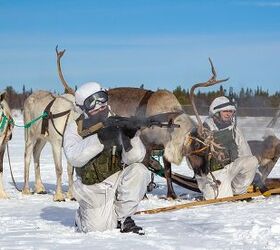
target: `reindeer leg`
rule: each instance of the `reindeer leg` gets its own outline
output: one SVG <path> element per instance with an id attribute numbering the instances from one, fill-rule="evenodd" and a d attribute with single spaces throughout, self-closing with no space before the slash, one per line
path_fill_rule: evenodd
<path id="1" fill-rule="evenodd" d="M 30 139 L 27 139 L 25 146 L 24 163 L 24 185 L 22 190 L 22 194 L 28 195 L 32 194 L 31 193 L 29 186 L 29 172 L 30 166 L 31 156 L 33 149 L 34 144 L 33 143 Z"/>
<path id="2" fill-rule="evenodd" d="M 0 199 L 4 199 L 8 198 L 8 196 L 5 191 L 4 189 L 3 180 L 3 158 L 5 150 L 6 149 L 2 146 L 1 145 L 0 154 Z"/>
<path id="3" fill-rule="evenodd" d="M 47 142 L 41 139 L 38 139 L 35 144 L 34 146 L 33 153 L 34 164 L 35 176 L 35 192 L 39 194 L 45 194 L 47 193 L 41 179 L 40 168 L 40 155 L 44 146 L 45 146 L 46 143 Z"/>
<path id="4" fill-rule="evenodd" d="M 53 200 L 56 201 L 65 201 L 65 198 L 62 191 L 62 154 L 61 143 L 55 143 L 57 144 L 52 144 L 52 149 L 54 158 L 56 174 L 57 177 L 56 190 Z"/>
<path id="5" fill-rule="evenodd" d="M 67 166 L 68 182 L 68 186 L 69 184 L 67 195 L 66 193 L 67 198 L 71 200 L 75 200 L 74 196 L 73 195 L 73 175 L 74 169 L 72 165 L 68 162 L 67 161 Z"/>
<path id="6" fill-rule="evenodd" d="M 167 183 L 167 198 L 176 199 L 177 197 L 173 188 L 171 177 L 171 163 L 166 160 L 164 156 L 163 158 L 164 166 L 164 170 L 165 176 Z"/>

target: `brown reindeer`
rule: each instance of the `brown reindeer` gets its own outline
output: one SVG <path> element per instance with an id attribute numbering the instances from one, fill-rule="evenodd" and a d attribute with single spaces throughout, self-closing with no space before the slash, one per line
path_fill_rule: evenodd
<path id="1" fill-rule="evenodd" d="M 8 198 L 8 196 L 5 191 L 4 189 L 3 180 L 3 159 L 6 147 L 8 140 L 10 140 L 12 133 L 13 125 L 11 121 L 12 121 L 11 113 L 8 105 L 6 101 L 5 100 L 6 92 L 2 91 L 1 93 L 0 91 L 0 113 L 1 111 L 0 122 L 1 126 L 0 133 L 0 199 Z"/>
<path id="2" fill-rule="evenodd" d="M 254 155 L 258 157 L 260 162 L 259 171 L 261 172 L 262 182 L 265 182 L 265 180 L 268 176 L 277 162 L 280 156 L 280 140 L 274 135 L 269 135 L 264 137 L 263 141 L 254 140 L 248 141 L 250 147 L 253 154 Z"/>
<path id="3" fill-rule="evenodd" d="M 167 180 L 167 185 L 168 189 L 167 193 L 167 197 L 176 198 L 171 179 L 171 163 L 178 165 L 180 164 L 184 156 L 184 143 L 189 133 L 196 125 L 194 121 L 186 114 L 174 94 L 166 90 L 158 90 L 154 92 L 149 90 L 134 88 L 116 88 L 108 90 L 109 98 L 109 104 L 114 113 L 120 116 L 131 117 L 129 116 L 147 117 L 160 114 L 166 114 L 166 119 L 180 125 L 180 128 L 173 129 L 152 127 L 143 129 L 141 133 L 141 137 L 147 149 L 147 153 L 143 164 L 148 164 L 153 149 L 164 149 L 164 158 L 163 156 L 165 176 Z M 198 86 L 210 86 L 228 80 L 216 80 L 216 72 L 210 59 L 213 75 L 207 82 L 198 84 Z M 64 79 L 61 69 L 59 60 L 58 61 L 60 71 L 59 73 L 62 83 L 69 93 L 74 93 L 74 89 L 71 89 Z M 59 59 L 63 56 L 65 50 L 57 53 Z"/>

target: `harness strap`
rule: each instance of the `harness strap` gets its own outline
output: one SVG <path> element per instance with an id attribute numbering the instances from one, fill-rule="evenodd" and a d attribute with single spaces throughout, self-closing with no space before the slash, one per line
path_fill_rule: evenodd
<path id="1" fill-rule="evenodd" d="M 136 110 L 135 115 L 136 116 L 140 117 L 144 117 L 146 115 L 147 105 L 150 98 L 154 92 L 150 90 L 148 90 L 143 97 L 140 102 Z"/>
<path id="2" fill-rule="evenodd" d="M 46 107 L 44 111 L 45 114 L 46 112 L 47 116 L 43 117 L 42 120 L 41 134 L 43 135 L 47 135 L 49 134 L 48 130 L 49 124 L 49 120 L 50 110 L 55 100 L 55 97 Z"/>
<path id="3" fill-rule="evenodd" d="M 54 123 L 54 119 L 67 115 L 68 115 L 66 122 L 64 126 L 63 133 L 68 122 L 69 115 L 71 111 L 72 110 L 67 110 L 59 113 L 53 114 L 50 110 L 53 104 L 56 99 L 54 96 L 53 99 L 46 107 L 44 111 L 45 116 L 43 116 L 42 121 L 41 134 L 46 135 L 50 134 L 49 133 L 48 131 L 49 127 L 49 120 L 51 120 L 53 126 L 56 132 L 62 137 L 63 137 L 63 134 L 59 132 Z"/>
<path id="4" fill-rule="evenodd" d="M 50 112 L 52 119 L 54 119 L 67 115 L 69 113 L 70 113 L 71 110 L 67 110 L 59 113 L 54 114 L 51 112 Z"/>
<path id="5" fill-rule="evenodd" d="M 70 111 L 67 116 L 63 131 L 62 138 L 62 148 L 63 146 L 64 137 L 63 139 L 64 136 L 64 132 L 65 134 L 66 127 L 68 123 L 70 115 Z"/>
<path id="6" fill-rule="evenodd" d="M 54 119 L 57 118 L 64 116 L 68 114 L 67 119 L 66 117 L 66 122 L 64 126 L 63 133 L 68 122 L 69 115 L 71 110 L 68 110 L 63 112 L 55 114 L 54 114 L 50 112 L 49 119 L 50 119 L 55 130 L 62 138 L 63 136 L 63 134 L 59 132 L 54 123 Z"/>

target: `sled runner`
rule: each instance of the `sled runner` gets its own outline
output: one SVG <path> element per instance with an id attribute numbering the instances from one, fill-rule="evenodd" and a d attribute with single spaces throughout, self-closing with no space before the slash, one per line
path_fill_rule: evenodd
<path id="1" fill-rule="evenodd" d="M 172 182 L 184 188 L 188 189 L 192 191 L 199 192 L 200 194 L 200 191 L 198 187 L 196 179 L 193 177 L 186 176 L 173 172 L 172 172 L 171 176 Z M 279 187 L 280 187 L 280 178 L 268 178 L 265 180 L 265 184 L 268 189 L 273 189 Z M 253 192 L 253 187 L 252 185 L 248 188 L 248 192 Z"/>
<path id="2" fill-rule="evenodd" d="M 197 201 L 181 204 L 171 206 L 152 209 L 147 210 L 139 211 L 135 214 L 153 214 L 163 212 L 172 211 L 187 208 L 191 208 L 199 206 L 214 204 L 227 202 L 240 201 L 256 197 L 268 197 L 272 195 L 280 194 L 280 179 L 273 179 L 273 178 L 267 180 L 267 186 L 273 188 L 269 188 L 266 192 L 262 194 L 259 190 L 255 191 L 251 190 L 252 191 L 244 194 L 228 197 L 213 199 Z"/>
<path id="3" fill-rule="evenodd" d="M 171 174 L 171 178 L 172 182 L 184 188 L 188 189 L 192 191 L 199 192 L 200 194 L 200 191 L 198 187 L 196 179 L 193 177 L 186 176 L 173 172 Z"/>

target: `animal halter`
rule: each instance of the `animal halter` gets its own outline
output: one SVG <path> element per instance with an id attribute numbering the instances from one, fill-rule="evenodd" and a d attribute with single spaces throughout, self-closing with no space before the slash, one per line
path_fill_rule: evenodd
<path id="1" fill-rule="evenodd" d="M 190 146 L 193 141 L 195 141 L 199 142 L 205 146 L 201 148 L 196 150 L 193 150 L 187 154 L 190 155 L 202 152 L 210 147 L 210 145 L 208 145 L 204 142 L 198 138 L 194 137 L 189 135 L 186 143 L 185 144 L 186 146 Z"/>

